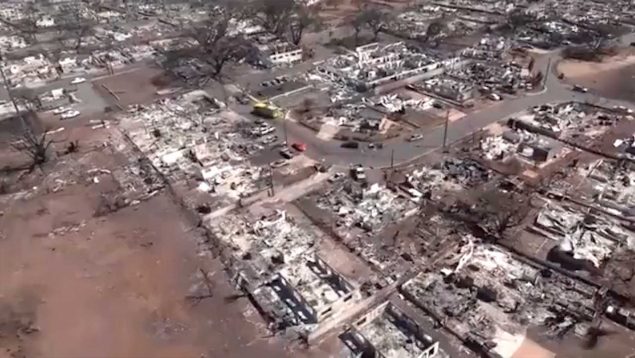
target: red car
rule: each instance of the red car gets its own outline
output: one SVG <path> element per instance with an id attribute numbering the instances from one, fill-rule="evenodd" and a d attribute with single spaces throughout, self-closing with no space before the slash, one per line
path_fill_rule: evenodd
<path id="1" fill-rule="evenodd" d="M 302 152 L 306 151 L 307 147 L 306 144 L 297 142 L 296 142 L 292 144 L 292 148 L 300 152 Z"/>

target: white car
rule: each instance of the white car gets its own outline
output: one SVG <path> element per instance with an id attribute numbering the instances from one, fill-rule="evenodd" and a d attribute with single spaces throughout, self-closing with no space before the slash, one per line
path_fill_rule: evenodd
<path id="1" fill-rule="evenodd" d="M 59 107 L 53 110 L 53 114 L 62 114 L 66 112 L 71 110 L 71 108 L 65 107 Z"/>
<path id="2" fill-rule="evenodd" d="M 74 118 L 80 115 L 80 112 L 76 110 L 70 110 L 61 114 L 61 118 L 64 119 L 69 119 Z"/>
<path id="3" fill-rule="evenodd" d="M 86 79 L 82 77 L 79 77 L 75 78 L 69 83 L 74 84 L 78 84 L 86 82 Z"/>
<path id="4" fill-rule="evenodd" d="M 408 139 L 408 141 L 412 142 L 420 140 L 421 140 L 425 137 L 421 134 L 412 134 Z"/>
<path id="5" fill-rule="evenodd" d="M 260 130 L 260 135 L 266 135 L 271 133 L 275 131 L 275 128 L 270 126 L 262 126 L 264 127 L 260 127 L 259 132 Z"/>
<path id="6" fill-rule="evenodd" d="M 274 143 L 278 139 L 276 135 L 269 135 L 262 138 L 262 143 L 265 144 L 269 144 Z"/>
<path id="7" fill-rule="evenodd" d="M 489 99 L 494 101 L 498 101 L 502 100 L 502 97 L 499 95 L 495 93 L 490 93 L 488 96 Z"/>

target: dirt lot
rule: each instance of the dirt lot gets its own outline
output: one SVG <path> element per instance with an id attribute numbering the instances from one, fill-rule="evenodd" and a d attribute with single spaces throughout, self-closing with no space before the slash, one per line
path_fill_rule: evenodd
<path id="1" fill-rule="evenodd" d="M 112 104 L 117 103 L 124 107 L 131 104 L 147 104 L 158 98 L 156 91 L 160 89 L 153 83 L 153 79 L 155 79 L 163 73 L 161 69 L 150 66 L 139 68 L 109 77 L 94 81 L 93 86 L 104 98 Z"/>
<path id="2" fill-rule="evenodd" d="M 569 82 L 581 85 L 587 87 L 601 95 L 607 97 L 622 99 L 631 101 L 635 101 L 635 49 L 625 49 L 619 55 L 606 59 L 600 63 L 569 60 L 562 61 L 558 67 L 558 71 L 564 74 Z"/>
<path id="3" fill-rule="evenodd" d="M 349 0 L 339 0 L 335 1 L 325 1 L 326 4 L 320 9 L 320 15 L 323 20 L 330 24 L 342 24 L 346 23 L 356 15 L 361 5 L 371 4 L 380 8 L 387 9 L 386 10 L 404 8 L 411 4 L 412 2 L 408 0 L 373 0 L 369 1 Z"/>
<path id="4" fill-rule="evenodd" d="M 278 339 L 269 338 L 259 315 L 245 298 L 237 298 L 220 263 L 201 250 L 201 236 L 163 190 L 146 201 L 100 216 L 94 216 L 102 193 L 111 193 L 117 187 L 126 186 L 107 175 L 86 174 L 90 167 L 104 169 L 114 172 L 129 163 L 130 154 L 120 153 L 121 145 L 103 146 L 109 135 L 107 130 L 95 131 L 82 127 L 64 132 L 65 140 L 80 139 L 80 152 L 60 156 L 33 173 L 24 176 L 0 197 L 0 330 L 0 357 L 180 357 L 282 357 L 299 355 L 286 352 Z M 209 274 L 213 296 L 198 302 L 186 296 L 206 294 L 207 288 L 200 269 Z"/>

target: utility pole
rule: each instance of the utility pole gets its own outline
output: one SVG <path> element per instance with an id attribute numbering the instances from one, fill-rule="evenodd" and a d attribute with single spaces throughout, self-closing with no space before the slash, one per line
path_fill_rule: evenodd
<path id="1" fill-rule="evenodd" d="M 449 120 L 449 109 L 446 109 L 446 116 L 444 125 L 443 142 L 442 147 L 443 153 L 447 153 L 448 152 L 446 144 L 447 140 L 447 135 Z"/>
<path id="2" fill-rule="evenodd" d="M 391 164 L 390 163 L 391 170 L 392 170 L 394 166 L 394 149 L 392 149 L 391 152 L 391 162 L 390 160 Z"/>
<path id="3" fill-rule="evenodd" d="M 284 139 L 285 147 L 287 147 L 289 146 L 288 141 L 287 122 L 287 118 L 288 112 L 286 112 L 282 119 L 283 121 L 283 125 Z"/>
<path id="4" fill-rule="evenodd" d="M 275 196 L 274 180 L 273 173 L 273 168 L 270 163 L 269 167 L 270 173 L 270 184 L 271 196 Z"/>
<path id="5" fill-rule="evenodd" d="M 549 75 L 551 71 L 551 56 L 550 58 L 549 56 L 547 65 L 546 70 L 546 72 L 544 76 L 543 83 L 543 87 L 545 87 L 546 89 L 547 84 L 547 80 Z"/>

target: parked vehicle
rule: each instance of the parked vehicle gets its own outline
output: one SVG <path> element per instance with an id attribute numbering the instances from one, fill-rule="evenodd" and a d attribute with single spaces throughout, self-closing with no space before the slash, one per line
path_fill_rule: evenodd
<path id="1" fill-rule="evenodd" d="M 341 145 L 342 148 L 355 149 L 359 148 L 359 143 L 354 141 L 349 141 L 347 142 L 343 142 Z"/>
<path id="2" fill-rule="evenodd" d="M 299 142 L 294 142 L 291 147 L 300 152 L 302 152 L 306 151 L 307 147 L 306 144 Z"/>
<path id="3" fill-rule="evenodd" d="M 53 110 L 53 114 L 62 114 L 66 112 L 71 110 L 71 108 L 65 107 L 61 106 L 63 107 L 59 107 Z"/>
<path id="4" fill-rule="evenodd" d="M 279 152 L 281 156 L 287 159 L 289 159 L 293 158 L 294 154 L 287 148 L 284 148 Z"/>
<path id="5" fill-rule="evenodd" d="M 423 134 L 412 134 L 408 139 L 409 142 L 412 142 L 422 140 L 424 138 Z"/>
<path id="6" fill-rule="evenodd" d="M 263 136 L 271 133 L 275 131 L 275 128 L 271 126 L 266 125 L 262 125 L 262 126 L 257 127 L 252 130 L 252 134 L 260 136 Z"/>
<path id="7" fill-rule="evenodd" d="M 278 139 L 279 138 L 275 135 L 269 135 L 262 138 L 262 143 L 265 144 L 271 144 L 277 141 Z"/>
<path id="8" fill-rule="evenodd" d="M 69 83 L 74 84 L 80 84 L 86 82 L 86 79 L 82 77 L 77 77 L 75 78 Z"/>
<path id="9" fill-rule="evenodd" d="M 70 110 L 61 114 L 61 118 L 64 119 L 69 119 L 74 118 L 80 115 L 80 112 L 75 110 Z"/>
<path id="10" fill-rule="evenodd" d="M 583 93 L 587 93 L 588 91 L 588 89 L 579 85 L 574 85 L 572 89 L 573 91 Z"/>

